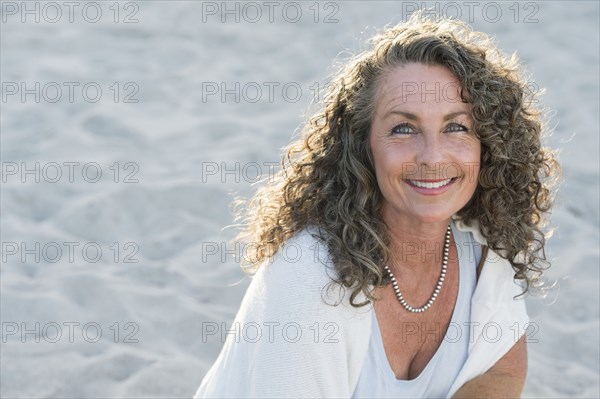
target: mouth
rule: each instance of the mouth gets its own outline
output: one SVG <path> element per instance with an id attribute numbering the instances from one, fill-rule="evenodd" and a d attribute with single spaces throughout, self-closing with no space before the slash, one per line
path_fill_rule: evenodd
<path id="1" fill-rule="evenodd" d="M 413 188 L 419 193 L 429 195 L 433 195 L 441 193 L 445 191 L 457 181 L 460 177 L 452 177 L 454 178 L 432 180 L 432 179 L 421 180 L 405 179 L 404 178 L 404 182 Z"/>

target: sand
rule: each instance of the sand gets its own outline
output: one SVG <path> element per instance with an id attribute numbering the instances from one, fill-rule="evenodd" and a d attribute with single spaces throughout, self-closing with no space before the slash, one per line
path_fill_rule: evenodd
<path id="1" fill-rule="evenodd" d="M 235 230 L 223 228 L 233 222 L 229 206 L 234 195 L 249 197 L 258 178 L 268 178 L 282 148 L 302 123 L 317 88 L 325 84 L 336 60 L 362 47 L 364 40 L 385 24 L 398 22 L 422 2 L 381 2 L 279 3 L 275 5 L 188 1 L 104 2 L 65 4 L 2 2 L 0 31 L 2 98 L 0 106 L 2 174 L 1 199 L 2 266 L 0 270 L 2 340 L 1 397 L 87 398 L 96 397 L 191 397 L 222 346 L 221 338 L 202 339 L 206 323 L 230 324 L 250 280 L 242 272 L 228 242 Z M 559 149 L 565 179 L 551 220 L 558 230 L 547 246 L 553 266 L 547 275 L 560 284 L 546 299 L 527 299 L 534 334 L 529 345 L 529 372 L 524 397 L 599 397 L 599 157 L 599 55 L 599 3 L 591 1 L 477 3 L 471 10 L 463 3 L 436 3 L 444 12 L 470 20 L 475 28 L 493 34 L 504 52 L 517 52 L 534 76 L 536 88 L 546 88 L 543 105 L 552 112 L 553 135 L 546 142 Z"/>

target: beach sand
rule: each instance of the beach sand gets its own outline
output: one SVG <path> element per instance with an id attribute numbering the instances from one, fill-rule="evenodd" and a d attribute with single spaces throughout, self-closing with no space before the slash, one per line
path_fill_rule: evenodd
<path id="1" fill-rule="evenodd" d="M 2 339 L 0 396 L 8 398 L 191 397 L 222 346 L 221 335 L 205 335 L 207 325 L 228 328 L 249 282 L 229 241 L 235 232 L 229 204 L 235 196 L 249 197 L 258 179 L 270 177 L 282 149 L 301 126 L 318 89 L 326 83 L 336 61 L 363 47 L 364 40 L 386 24 L 400 22 L 419 2 L 382 2 L 276 3 L 271 12 L 261 1 L 253 4 L 187 1 L 77 3 L 72 12 L 59 1 L 56 9 L 39 2 L 27 2 L 31 14 L 23 11 L 21 2 L 2 2 L 0 31 L 2 98 L 0 117 L 2 170 L 1 203 L 2 266 L 0 271 Z M 473 28 L 493 34 L 504 52 L 516 52 L 534 76 L 532 86 L 547 89 L 542 101 L 555 132 L 546 142 L 560 151 L 564 180 L 551 220 L 558 229 L 546 248 L 553 265 L 547 275 L 560 284 L 546 299 L 527 299 L 532 322 L 526 397 L 599 397 L 599 233 L 599 5 L 592 1 L 498 2 L 469 9 L 460 2 L 455 10 L 440 3 L 427 4 L 472 22 Z"/>

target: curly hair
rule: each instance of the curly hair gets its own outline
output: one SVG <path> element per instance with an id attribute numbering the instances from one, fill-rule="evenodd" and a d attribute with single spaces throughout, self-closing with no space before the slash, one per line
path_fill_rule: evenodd
<path id="1" fill-rule="evenodd" d="M 243 266 L 248 273 L 256 272 L 262 261 L 273 256 L 286 241 L 299 231 L 310 226 L 317 226 L 321 240 L 326 244 L 337 273 L 336 283 L 351 290 L 350 303 L 358 308 L 375 299 L 370 286 L 383 286 L 391 282 L 381 267 L 390 257 L 388 232 L 381 216 L 383 198 L 376 180 L 369 139 L 379 80 L 392 68 L 410 63 L 445 66 L 456 76 L 461 84 L 462 101 L 472 104 L 474 130 L 481 143 L 481 167 L 476 190 L 471 200 L 455 215 L 467 224 L 476 221 L 490 248 L 509 261 L 515 271 L 514 279 L 524 281 L 524 295 L 549 265 L 544 252 L 545 236 L 542 230 L 553 201 L 552 185 L 561 171 L 554 153 L 541 145 L 542 114 L 537 105 L 537 95 L 526 82 L 516 56 L 508 57 L 502 54 L 486 34 L 474 31 L 464 22 L 415 13 L 408 21 L 386 29 L 372 39 L 369 49 L 351 58 L 337 73 L 328 86 L 324 105 L 307 123 L 297 140 L 285 148 L 280 171 L 256 192 L 253 198 L 240 209 L 237 215 L 244 227 L 237 240 L 253 243 Z M 357 296 L 362 292 L 367 299 L 356 304 Z"/>

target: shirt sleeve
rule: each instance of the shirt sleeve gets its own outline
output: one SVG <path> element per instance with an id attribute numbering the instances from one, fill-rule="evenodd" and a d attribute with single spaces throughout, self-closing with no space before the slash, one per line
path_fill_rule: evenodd
<path id="1" fill-rule="evenodd" d="M 366 354 L 371 325 L 368 306 L 353 309 L 348 302 L 349 294 L 336 285 L 328 291 L 327 287 L 334 273 L 324 248 L 306 231 L 290 241 L 282 248 L 270 263 L 263 265 L 252 279 L 230 330 L 236 332 L 228 334 L 223 348 L 216 361 L 205 376 L 194 398 L 232 397 L 276 398 L 303 397 L 350 397 L 355 389 Z"/>

